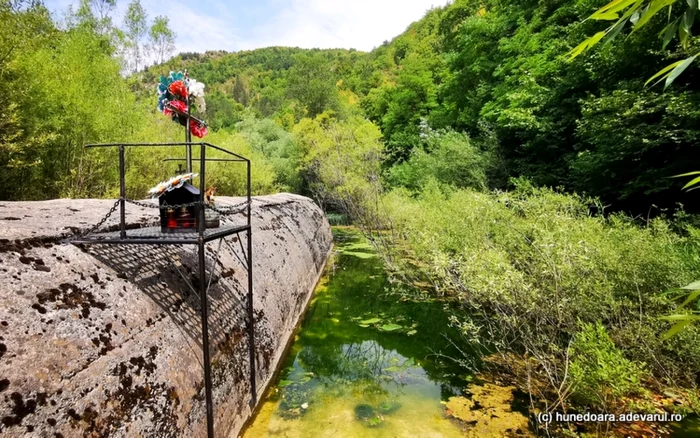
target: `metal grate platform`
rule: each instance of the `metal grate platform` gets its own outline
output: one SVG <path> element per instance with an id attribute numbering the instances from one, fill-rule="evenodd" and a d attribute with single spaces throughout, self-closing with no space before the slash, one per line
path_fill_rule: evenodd
<path id="1" fill-rule="evenodd" d="M 247 265 L 247 301 L 246 306 L 250 372 L 251 406 L 255 405 L 257 398 L 256 371 L 256 351 L 254 339 L 253 276 L 253 256 L 251 214 L 251 163 L 249 159 L 209 143 L 194 143 L 190 141 L 189 130 L 186 130 L 187 142 L 181 143 L 146 143 L 86 145 L 86 148 L 101 147 L 117 147 L 119 151 L 119 165 L 120 193 L 119 199 L 101 221 L 96 224 L 85 234 L 70 240 L 75 244 L 121 244 L 166 245 L 189 244 L 198 246 L 198 272 L 199 286 L 196 291 L 193 284 L 187 284 L 200 299 L 202 331 L 202 343 L 207 433 L 208 438 L 214 438 L 214 422 L 213 383 L 211 373 L 211 357 L 209 349 L 208 292 L 213 272 L 212 270 L 207 282 L 205 249 L 207 242 L 219 239 L 219 248 L 216 252 L 215 263 L 218 262 L 219 249 L 227 236 L 243 232 L 246 236 L 247 244 L 247 252 L 243 247 L 241 239 L 237 239 L 244 258 L 241 262 Z M 244 165 L 246 180 L 246 200 L 245 205 L 230 206 L 221 210 L 213 209 L 223 216 L 244 213 L 245 223 L 241 225 L 227 224 L 217 228 L 205 229 L 205 208 L 199 208 L 197 220 L 198 229 L 182 233 L 162 233 L 160 226 L 128 229 L 126 221 L 126 203 L 130 202 L 148 208 L 155 207 L 146 203 L 130 201 L 126 196 L 126 180 L 125 149 L 136 147 L 185 147 L 187 171 L 192 173 L 192 160 L 199 161 L 200 184 L 198 204 L 204 207 L 206 187 L 205 178 L 207 161 L 231 164 L 240 163 Z M 116 211 L 118 206 L 120 219 L 117 231 L 94 232 Z M 216 150 L 232 158 L 206 158 L 207 149 Z M 192 147 L 199 147 L 199 158 L 192 157 Z"/>
<path id="2" fill-rule="evenodd" d="M 200 234 L 194 229 L 190 232 L 163 233 L 160 226 L 150 227 L 126 230 L 123 238 L 120 231 L 94 233 L 73 241 L 76 244 L 189 244 L 198 244 Z M 249 229 L 249 225 L 226 225 L 216 228 L 206 229 L 203 233 L 203 241 L 207 242 L 241 232 Z"/>

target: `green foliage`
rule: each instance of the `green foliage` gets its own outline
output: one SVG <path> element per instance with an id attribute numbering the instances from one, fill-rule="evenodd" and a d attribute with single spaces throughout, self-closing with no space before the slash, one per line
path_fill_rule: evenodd
<path id="1" fill-rule="evenodd" d="M 401 186 L 413 190 L 417 190 L 423 187 L 429 180 L 434 179 L 445 185 L 453 185 L 460 188 L 469 187 L 482 190 L 486 185 L 486 173 L 487 157 L 474 146 L 466 135 L 450 131 L 436 132 L 432 131 L 424 134 L 424 147 L 414 149 L 409 159 L 390 168 L 387 179 L 392 186 Z"/>
<path id="2" fill-rule="evenodd" d="M 208 124 L 213 130 L 228 129 L 232 129 L 241 121 L 244 116 L 245 112 L 244 108 L 239 104 L 230 99 L 220 91 L 216 90 L 211 93 L 207 93 L 206 100 L 206 113 L 204 117 Z"/>
<path id="3" fill-rule="evenodd" d="M 570 356 L 571 360 L 570 372 L 573 389 L 572 396 L 577 403 L 584 406 L 589 406 L 608 411 L 620 404 L 620 400 L 624 397 L 638 394 L 642 392 L 641 379 L 643 375 L 643 364 L 636 363 L 626 359 L 622 353 L 614 344 L 604 326 L 599 322 L 594 325 L 589 323 L 583 325 L 581 329 L 575 336 L 571 347 Z"/>
<path id="4" fill-rule="evenodd" d="M 242 121 L 238 126 L 241 133 L 253 150 L 265 157 L 265 161 L 274 169 L 276 186 L 281 190 L 297 193 L 302 192 L 302 179 L 299 173 L 300 159 L 300 153 L 293 135 L 285 130 L 270 119 L 259 120 L 249 117 Z"/>
<path id="5" fill-rule="evenodd" d="M 436 294 L 449 296 L 458 301 L 463 309 L 455 313 L 455 324 L 468 330 L 475 323 L 496 348 L 529 354 L 549 373 L 549 391 L 559 391 L 568 385 L 565 373 L 567 341 L 579 333 L 582 324 L 595 324 L 600 320 L 625 358 L 638 364 L 645 362 L 650 372 L 661 379 L 674 379 L 680 385 L 694 381 L 694 371 L 700 367 L 699 332 L 695 327 L 683 332 L 669 344 L 661 339 L 668 326 L 659 317 L 675 307 L 674 299 L 659 292 L 690 283 L 700 267 L 697 234 L 677 235 L 666 220 L 653 219 L 643 228 L 623 215 L 593 216 L 588 212 L 593 201 L 516 181 L 516 190 L 512 192 L 483 193 L 467 189 L 443 191 L 437 182 L 428 183 L 417 196 L 403 189 L 392 190 L 382 200 L 398 240 L 390 256 L 399 276 L 416 279 L 434 285 Z"/>
<path id="6" fill-rule="evenodd" d="M 133 132 L 139 115 L 138 107 L 120 75 L 120 63 L 112 57 L 113 49 L 108 39 L 97 34 L 89 27 L 80 26 L 66 31 L 56 31 L 42 6 L 20 11 L 5 10 L 8 20 L 3 19 L 1 34 L 8 35 L 8 52 L 2 62 L 0 82 L 7 109 L 2 111 L 3 123 L 3 143 L 0 149 L 0 166 L 4 168 L 0 193 L 0 199 L 43 199 L 61 196 L 103 196 L 116 169 L 104 165 L 114 157 L 112 151 L 83 150 L 85 143 L 113 140 L 122 140 Z M 14 38 L 9 35 L 20 31 Z"/>
<path id="7" fill-rule="evenodd" d="M 124 19 L 126 30 L 125 34 L 127 38 L 127 49 L 130 55 L 131 67 L 131 71 L 138 72 L 140 66 L 145 56 L 145 52 L 142 41 L 147 33 L 147 15 L 139 0 L 132 0 L 129 4 Z"/>
<path id="8" fill-rule="evenodd" d="M 157 16 L 149 30 L 150 47 L 158 63 L 162 63 L 170 56 L 174 49 L 175 33 L 170 29 L 168 17 L 162 16 Z"/>
<path id="9" fill-rule="evenodd" d="M 335 83 L 338 77 L 332 72 L 331 64 L 322 54 L 314 53 L 310 54 L 300 53 L 294 57 L 294 64 L 290 69 L 288 77 L 288 86 L 287 93 L 289 98 L 298 100 L 304 109 L 305 114 L 312 118 L 327 110 L 337 111 L 339 107 L 339 98 Z"/>
<path id="10" fill-rule="evenodd" d="M 464 0 L 433 10 L 386 46 L 375 49 L 369 58 L 380 73 L 372 76 L 367 93 L 361 94 L 361 105 L 368 117 L 380 126 L 386 143 L 389 166 L 410 159 L 413 150 L 421 150 L 420 123 L 424 119 L 437 129 L 449 128 L 467 133 L 475 144 L 492 143 L 491 156 L 502 164 L 500 172 L 510 176 L 526 176 L 537 185 L 562 187 L 600 197 L 615 210 L 629 210 L 646 215 L 650 205 L 675 208 L 676 202 L 683 200 L 678 182 L 666 178 L 683 170 L 696 145 L 696 87 L 690 77 L 682 90 L 645 90 L 642 84 L 672 58 L 686 57 L 682 47 L 669 42 L 667 54 L 652 49 L 665 25 L 661 20 L 651 20 L 637 32 L 602 45 L 592 56 L 568 62 L 566 54 L 586 35 L 598 30 L 596 21 L 579 22 L 599 5 L 590 0 L 565 0 L 552 3 L 537 2 L 510 4 L 494 1 L 477 4 Z M 487 185 L 505 189 L 505 178 L 497 177 Z M 620 145 L 621 154 L 615 154 L 615 144 Z M 671 20 L 682 14 L 674 9 Z M 689 48 L 697 43 L 689 37 Z M 406 173 L 401 165 L 396 172 Z"/>
<path id="11" fill-rule="evenodd" d="M 362 118 L 352 118 L 345 121 L 338 120 L 328 113 L 322 113 L 314 119 L 302 119 L 294 129 L 294 134 L 302 157 L 300 163 L 301 173 L 314 196 L 326 209 L 344 212 L 353 220 L 364 218 L 370 204 L 376 201 L 378 195 L 382 145 L 380 141 L 381 134 L 375 125 Z"/>
<path id="12" fill-rule="evenodd" d="M 121 62 L 114 55 L 116 50 L 110 36 L 97 33 L 96 19 L 86 4 L 70 21 L 74 26 L 66 30 L 56 30 L 45 8 L 37 6 L 19 10 L 4 3 L 0 9 L 2 16 L 2 41 L 8 49 L 0 60 L 0 89 L 7 101 L 0 113 L 0 165 L 4 169 L 0 178 L 0 199 L 43 199 L 59 197 L 95 197 L 116 196 L 118 192 L 118 173 L 116 149 L 84 149 L 85 144 L 104 142 L 163 142 L 182 141 L 183 129 L 154 111 L 155 93 L 152 87 L 141 95 L 132 93 L 129 84 L 120 76 Z M 295 191 L 299 184 L 293 159 L 287 160 L 294 153 L 290 135 L 279 128 L 276 135 L 287 139 L 276 143 L 267 137 L 276 150 L 266 155 L 258 142 L 253 148 L 244 135 L 223 131 L 211 133 L 206 139 L 252 159 L 253 192 L 259 194 L 277 191 L 281 187 Z M 172 156 L 172 149 L 134 149 L 127 152 L 127 196 L 144 198 L 149 188 L 178 172 L 175 164 L 164 165 L 163 159 Z M 208 176 L 220 195 L 242 195 L 245 191 L 245 168 L 213 165 Z M 209 98 L 210 110 L 214 113 L 212 130 L 234 127 L 244 109 L 214 92 Z M 134 38 L 143 31 L 144 14 L 136 14 L 133 25 Z M 132 13 L 138 12 L 139 4 L 135 1 Z"/>
<path id="13" fill-rule="evenodd" d="M 261 152 L 254 149 L 241 134 L 232 134 L 222 131 L 208 135 L 208 141 L 252 160 L 251 169 L 252 192 L 257 195 L 278 192 L 275 181 L 277 177 L 274 168 Z M 211 185 L 217 187 L 217 194 L 228 196 L 244 196 L 246 191 L 246 174 L 244 165 L 237 163 L 233 165 L 222 165 L 221 168 L 210 170 L 207 178 Z M 213 157 L 225 155 L 213 153 Z"/>
<path id="14" fill-rule="evenodd" d="M 576 189 L 597 194 L 607 199 L 614 197 L 625 199 L 636 196 L 640 202 L 640 195 L 677 190 L 678 182 L 668 177 L 687 171 L 687 164 L 697 156 L 697 148 L 700 132 L 687 127 L 700 123 L 700 94 L 685 92 L 663 95 L 645 90 L 634 92 L 626 90 L 618 90 L 611 93 L 604 93 L 599 97 L 589 97 L 582 101 L 582 116 L 578 123 L 576 132 L 581 140 L 590 146 L 570 159 Z"/>
<path id="15" fill-rule="evenodd" d="M 351 225 L 351 224 L 346 215 L 339 213 L 330 213 L 330 212 L 326 214 L 328 221 L 331 226 L 344 226 Z"/>
<path id="16" fill-rule="evenodd" d="M 183 53 L 161 65 L 151 67 L 138 86 L 144 88 L 152 89 L 148 78 L 172 70 L 188 69 L 191 75 L 207 85 L 207 93 L 219 93 L 232 105 L 238 104 L 260 117 L 269 117 L 283 120 L 281 124 L 289 129 L 303 117 L 314 117 L 324 111 L 331 110 L 344 114 L 346 110 L 339 92 L 356 90 L 361 87 L 360 71 L 366 55 L 354 50 L 312 50 L 282 47 L 272 47 L 255 50 L 227 53 L 222 51 L 199 53 Z M 221 125 L 231 126 L 237 122 L 236 117 L 221 116 Z"/>
<path id="17" fill-rule="evenodd" d="M 611 42 L 629 23 L 634 33 L 645 26 L 667 8 L 667 24 L 659 35 L 663 40 L 662 49 L 666 47 L 674 38 L 677 30 L 679 41 L 683 49 L 688 50 L 689 42 L 699 3 L 695 0 L 689 0 L 681 16 L 673 15 L 673 5 L 678 2 L 675 0 L 614 0 L 594 12 L 589 18 L 593 20 L 616 21 L 604 31 L 599 32 L 584 41 L 569 52 L 571 60 L 602 41 Z M 656 79 L 655 85 L 665 80 L 665 88 L 672 84 L 678 76 L 684 72 L 700 53 L 696 54 L 668 65 L 659 71 L 646 81 L 645 86 Z"/>

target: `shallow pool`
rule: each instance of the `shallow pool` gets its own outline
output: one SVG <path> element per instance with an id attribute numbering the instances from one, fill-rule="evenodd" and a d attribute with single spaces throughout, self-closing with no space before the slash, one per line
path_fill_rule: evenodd
<path id="1" fill-rule="evenodd" d="M 292 346 L 279 377 L 270 388 L 256 417 L 243 436 L 250 437 L 276 436 L 285 437 L 333 436 L 338 437 L 452 437 L 465 436 L 460 424 L 446 417 L 444 403 L 449 397 L 460 394 L 470 378 L 454 360 L 469 360 L 450 343 L 459 336 L 450 330 L 444 304 L 422 300 L 406 300 L 392 292 L 393 288 L 388 282 L 381 262 L 368 244 L 354 230 L 338 228 L 334 230 L 337 246 L 334 260 L 320 284 Z"/>

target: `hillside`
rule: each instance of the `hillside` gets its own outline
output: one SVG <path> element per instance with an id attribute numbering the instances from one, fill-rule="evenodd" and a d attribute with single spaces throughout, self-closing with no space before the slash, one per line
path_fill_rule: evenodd
<path id="1" fill-rule="evenodd" d="M 288 130 L 304 116 L 313 117 L 328 109 L 343 114 L 356 110 L 379 126 L 387 148 L 387 165 L 404 162 L 416 148 L 422 148 L 421 129 L 448 129 L 466 132 L 475 144 L 499 158 L 489 169 L 491 187 L 505 188 L 509 177 L 525 176 L 537 184 L 562 187 L 602 198 L 614 208 L 646 213 L 650 206 L 675 207 L 676 201 L 691 205 L 694 198 L 679 192 L 680 184 L 666 177 L 688 171 L 688 163 L 695 160 L 700 115 L 696 110 L 699 95 L 692 73 L 683 78 L 683 83 L 668 92 L 643 87 L 644 81 L 665 65 L 666 59 L 681 55 L 678 47 L 664 58 L 654 49 L 656 38 L 664 23 L 660 22 L 618 43 L 611 44 L 589 58 L 568 62 L 564 55 L 596 25 L 579 21 L 595 9 L 596 1 L 560 1 L 555 4 L 502 5 L 497 1 L 478 6 L 459 0 L 446 7 L 433 9 L 399 36 L 368 53 L 344 50 L 310 50 L 276 47 L 236 53 L 180 54 L 163 66 L 153 67 L 139 79 L 145 84 L 152 83 L 158 74 L 185 68 L 209 85 L 212 92 L 207 118 L 215 128 L 234 126 L 249 111 L 259 118 L 271 117 Z"/>

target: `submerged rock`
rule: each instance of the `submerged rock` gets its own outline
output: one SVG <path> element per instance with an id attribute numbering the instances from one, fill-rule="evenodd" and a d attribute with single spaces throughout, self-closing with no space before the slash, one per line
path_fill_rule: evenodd
<path id="1" fill-rule="evenodd" d="M 374 416 L 374 411 L 373 407 L 367 404 L 359 404 L 354 408 L 355 416 L 358 420 L 365 420 L 370 418 Z"/>
<path id="2" fill-rule="evenodd" d="M 387 401 L 379 404 L 377 408 L 380 413 L 386 415 L 392 414 L 401 408 L 401 403 L 394 401 Z"/>

